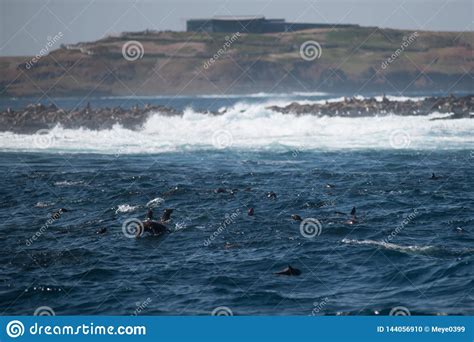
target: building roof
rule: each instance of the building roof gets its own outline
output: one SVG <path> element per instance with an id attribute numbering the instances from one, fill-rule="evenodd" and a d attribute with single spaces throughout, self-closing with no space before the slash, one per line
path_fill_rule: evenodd
<path id="1" fill-rule="evenodd" d="M 192 19 L 189 20 L 212 20 L 231 21 L 238 21 L 257 20 L 263 20 L 266 18 L 263 16 L 213 16 L 212 18 Z"/>

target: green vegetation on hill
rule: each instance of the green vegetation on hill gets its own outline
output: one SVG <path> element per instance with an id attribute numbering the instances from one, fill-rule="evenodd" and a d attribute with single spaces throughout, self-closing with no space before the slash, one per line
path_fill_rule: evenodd
<path id="1" fill-rule="evenodd" d="M 215 93 L 233 93 L 299 91 L 324 91 L 339 92 L 390 91 L 437 90 L 441 91 L 472 90 L 473 50 L 474 32 L 416 32 L 418 37 L 402 48 L 402 44 L 415 32 L 399 30 L 361 27 L 360 28 L 318 29 L 276 34 L 243 34 L 224 49 L 232 34 L 212 34 L 184 32 L 160 32 L 146 31 L 105 38 L 93 42 L 64 46 L 52 52 L 27 68 L 26 64 L 32 57 L 0 57 L 0 96 L 19 96 L 40 95 L 55 96 L 84 94 L 137 95 Z M 308 41 L 317 41 L 322 49 L 320 58 L 310 61 L 303 59 L 300 54 L 300 46 Z M 138 41 L 143 47 L 143 57 L 130 62 L 122 55 L 122 48 L 128 41 Z M 387 64 L 393 54 L 399 55 Z M 213 56 L 217 56 L 213 62 L 209 62 Z"/>

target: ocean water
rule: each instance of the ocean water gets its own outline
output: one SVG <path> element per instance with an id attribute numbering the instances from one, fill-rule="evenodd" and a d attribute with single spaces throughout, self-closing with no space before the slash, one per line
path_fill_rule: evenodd
<path id="1" fill-rule="evenodd" d="M 430 121 L 431 117 L 322 118 L 274 114 L 264 108 L 270 104 L 285 103 L 286 99 L 270 99 L 263 94 L 253 100 L 234 98 L 226 114 L 218 117 L 197 114 L 190 106 L 183 117 L 166 118 L 157 113 L 136 133 L 118 126 L 102 132 L 56 128 L 47 134 L 23 135 L 0 132 L 0 292 L 1 314 L 30 315 L 44 305 L 59 315 L 210 315 L 215 309 L 237 315 L 385 315 L 399 306 L 413 314 L 473 314 L 474 258 L 474 180 L 473 123 L 468 120 Z M 161 237 L 129 238 L 127 222 L 145 217 L 147 207 L 153 207 L 157 217 L 165 207 L 175 209 L 168 225 L 171 232 Z M 293 277 L 274 275 L 289 264 L 303 273 Z M 357 222 L 349 224 L 350 210 L 357 207 Z M 209 98 L 195 98 L 191 101 L 205 107 Z M 292 213 L 302 216 L 304 223 L 291 220 Z M 110 99 L 100 99 L 101 105 L 109 105 Z M 254 216 L 246 215 L 249 207 L 254 208 Z M 100 228 L 107 228 L 106 234 L 96 234 Z M 53 216 L 59 208 L 69 210 Z M 267 197 L 272 190 L 278 197 Z M 439 178 L 429 179 L 434 172 Z M 217 193 L 219 187 L 228 191 Z"/>

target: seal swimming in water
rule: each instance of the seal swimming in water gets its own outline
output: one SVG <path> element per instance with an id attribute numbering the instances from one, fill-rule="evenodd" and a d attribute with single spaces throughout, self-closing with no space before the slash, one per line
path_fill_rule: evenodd
<path id="1" fill-rule="evenodd" d="M 174 209 L 166 208 L 168 209 L 165 209 L 161 218 L 161 222 L 165 222 L 170 220 L 171 218 L 171 214 L 173 213 Z"/>
<path id="2" fill-rule="evenodd" d="M 432 180 L 437 180 L 441 177 L 435 175 L 435 173 L 432 173 L 432 176 L 429 178 Z"/>
<path id="3" fill-rule="evenodd" d="M 154 221 L 153 218 L 153 212 L 151 208 L 149 208 L 147 212 L 146 218 L 142 223 L 143 230 L 137 229 L 136 234 L 136 238 L 140 237 L 146 232 L 147 232 L 155 236 L 161 235 L 167 232 L 169 232 L 168 228 L 161 222 L 163 221 Z M 166 211 L 168 209 L 165 209 L 165 213 L 164 212 L 163 217 L 166 213 L 168 217 L 171 213 Z"/>
<path id="4" fill-rule="evenodd" d="M 248 216 L 253 216 L 254 214 L 254 209 L 255 208 L 251 207 L 248 209 Z"/>
<path id="5" fill-rule="evenodd" d="M 356 209 L 357 208 L 353 207 L 350 213 L 351 217 L 352 218 L 348 220 L 344 223 L 349 224 L 353 224 L 357 223 L 356 213 Z"/>
<path id="6" fill-rule="evenodd" d="M 303 221 L 303 220 L 300 215 L 294 214 L 290 216 L 292 217 L 291 218 L 296 221 Z"/>
<path id="7" fill-rule="evenodd" d="M 143 224 L 143 232 L 147 232 L 152 234 L 153 235 L 161 235 L 167 232 L 168 232 L 168 230 L 166 226 L 159 222 L 150 220 L 146 220 L 142 222 Z M 143 234 L 138 231 L 137 232 L 137 237 L 139 237 Z"/>
<path id="8" fill-rule="evenodd" d="M 277 197 L 276 193 L 272 191 L 271 191 L 267 193 L 267 197 L 272 199 L 276 199 Z"/>
<path id="9" fill-rule="evenodd" d="M 100 228 L 100 229 L 96 231 L 96 234 L 100 235 L 101 234 L 105 234 L 107 232 L 107 228 L 105 227 L 104 227 Z"/>
<path id="10" fill-rule="evenodd" d="M 289 265 L 288 266 L 288 267 L 281 271 L 274 273 L 277 275 L 281 275 L 296 276 L 300 275 L 302 272 L 298 269 L 294 268 Z"/>

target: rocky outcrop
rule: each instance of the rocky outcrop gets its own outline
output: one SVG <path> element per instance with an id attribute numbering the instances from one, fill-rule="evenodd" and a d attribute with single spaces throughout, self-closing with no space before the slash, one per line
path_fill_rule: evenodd
<path id="1" fill-rule="evenodd" d="M 365 99 L 347 98 L 343 101 L 308 104 L 302 104 L 295 102 L 283 107 L 277 106 L 270 106 L 266 109 L 285 114 L 294 114 L 298 115 L 307 114 L 322 116 L 361 117 L 387 115 L 391 114 L 404 116 L 421 115 L 427 115 L 436 112 L 450 114 L 450 115 L 441 119 L 449 118 L 453 119 L 458 118 L 472 118 L 474 111 L 474 96 L 472 95 L 461 97 L 456 97 L 451 95 L 447 97 L 429 97 L 419 101 L 391 101 L 384 96 L 380 102 L 373 98 Z"/>
<path id="2" fill-rule="evenodd" d="M 85 108 L 68 110 L 59 108 L 54 105 L 31 104 L 20 110 L 13 110 L 8 108 L 0 113 L 0 130 L 21 133 L 34 133 L 41 129 L 50 129 L 59 124 L 66 128 L 86 128 L 95 130 L 108 129 L 117 124 L 130 129 L 139 129 L 151 114 L 157 113 L 167 116 L 183 115 L 183 112 L 170 107 L 146 105 L 142 107 L 136 106 L 126 109 L 120 107 L 108 108 L 93 108 L 88 104 Z M 345 99 L 344 101 L 309 104 L 301 104 L 294 102 L 284 107 L 272 106 L 266 109 L 285 114 L 326 116 L 359 117 L 376 116 L 393 114 L 405 116 L 410 115 L 426 115 L 436 112 L 450 114 L 445 117 L 431 120 L 444 119 L 473 118 L 474 108 L 474 95 L 459 97 L 450 96 L 437 98 L 433 97 L 418 101 L 391 101 L 384 97 L 381 102 L 373 98 L 367 99 Z M 227 110 L 223 110 L 219 112 L 200 112 L 204 115 L 223 115 Z"/>
<path id="3" fill-rule="evenodd" d="M 49 129 L 59 124 L 66 128 L 80 128 L 80 127 L 97 130 L 111 128 L 114 124 L 119 124 L 127 128 L 136 129 L 145 122 L 151 113 L 159 113 L 162 115 L 181 115 L 181 112 L 169 107 L 145 105 L 144 107 L 136 106 L 130 109 L 125 109 L 120 107 L 108 108 L 91 108 L 89 104 L 84 108 L 80 109 L 67 110 L 51 105 L 47 106 L 40 104 L 31 104 L 21 110 L 16 111 L 9 108 L 0 113 L 0 129 L 3 131 L 12 131 L 18 133 L 33 133 L 41 129 Z"/>

